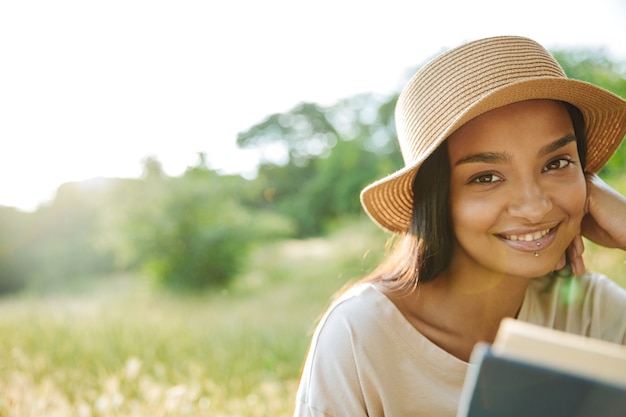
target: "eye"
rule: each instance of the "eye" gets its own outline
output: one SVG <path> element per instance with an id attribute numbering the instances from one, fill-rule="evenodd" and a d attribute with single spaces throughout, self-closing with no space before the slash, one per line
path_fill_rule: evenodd
<path id="1" fill-rule="evenodd" d="M 475 177 L 470 181 L 470 183 L 481 184 L 489 184 L 501 181 L 503 180 L 503 178 L 495 174 L 491 173 L 487 174 L 482 174 Z"/>
<path id="2" fill-rule="evenodd" d="M 573 161 L 564 158 L 560 158 L 554 160 L 550 162 L 545 166 L 544 171 L 556 170 L 565 168 L 570 165 L 573 164 Z"/>

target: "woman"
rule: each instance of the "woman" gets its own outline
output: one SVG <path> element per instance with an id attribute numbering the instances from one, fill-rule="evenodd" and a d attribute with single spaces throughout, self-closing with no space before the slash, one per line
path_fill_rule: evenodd
<path id="1" fill-rule="evenodd" d="M 398 137 L 406 164 L 403 169 L 367 187 L 360 197 L 365 210 L 378 225 L 401 236 L 394 252 L 381 266 L 335 301 L 318 326 L 307 357 L 299 389 L 295 416 L 455 416 L 471 349 L 480 341 L 492 342 L 501 320 L 508 317 L 626 345 L 626 291 L 601 275 L 585 272 L 581 234 L 604 246 L 626 249 L 626 200 L 594 175 L 618 148 L 626 132 L 626 101 L 591 84 L 568 79 L 556 61 L 535 41 L 518 37 L 495 37 L 472 42 L 449 51 L 431 61 L 411 79 L 399 97 L 395 115 Z"/>

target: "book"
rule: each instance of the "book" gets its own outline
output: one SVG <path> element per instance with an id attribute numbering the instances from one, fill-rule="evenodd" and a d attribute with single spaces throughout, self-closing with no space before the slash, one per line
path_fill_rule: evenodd
<path id="1" fill-rule="evenodd" d="M 493 344 L 479 343 L 473 350 L 460 401 L 457 417 L 539 417 L 543 416 L 560 417 L 626 417 L 626 346 L 566 333 L 511 319 L 505 319 L 501 324 Z"/>

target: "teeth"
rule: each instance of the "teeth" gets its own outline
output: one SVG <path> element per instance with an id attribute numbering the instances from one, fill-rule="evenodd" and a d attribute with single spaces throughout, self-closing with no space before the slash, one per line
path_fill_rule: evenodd
<path id="1" fill-rule="evenodd" d="M 546 229 L 546 230 L 534 232 L 535 233 L 530 233 L 522 235 L 509 235 L 505 236 L 507 240 L 518 241 L 524 241 L 528 242 L 532 241 L 537 240 L 549 233 L 550 229 Z"/>

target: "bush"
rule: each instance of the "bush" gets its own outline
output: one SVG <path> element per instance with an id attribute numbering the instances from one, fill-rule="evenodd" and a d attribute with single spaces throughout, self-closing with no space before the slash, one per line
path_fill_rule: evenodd
<path id="1" fill-rule="evenodd" d="M 256 210 L 254 215 L 243 203 L 250 190 L 250 183 L 238 176 L 221 176 L 207 169 L 192 168 L 184 176 L 175 178 L 167 177 L 150 178 L 127 183 L 125 193 L 135 195 L 135 199 L 121 198 L 130 203 L 122 211 L 121 225 L 113 228 L 116 237 L 118 258 L 127 266 L 138 268 L 159 286 L 176 291 L 192 291 L 225 286 L 244 267 L 249 247 L 260 239 L 292 233 L 287 221 Z"/>

